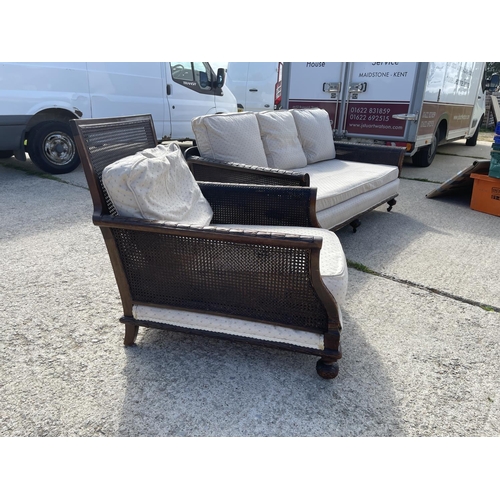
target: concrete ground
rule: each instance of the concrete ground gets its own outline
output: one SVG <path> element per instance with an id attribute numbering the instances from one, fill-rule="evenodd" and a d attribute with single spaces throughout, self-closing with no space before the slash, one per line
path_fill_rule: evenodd
<path id="1" fill-rule="evenodd" d="M 117 322 L 123 311 L 100 230 L 91 224 L 92 204 L 81 167 L 69 175 L 42 178 L 35 166 L 10 159 L 0 163 L 0 280 L 2 336 L 0 340 L 0 436 L 451 436 L 488 437 L 500 435 L 500 343 L 499 218 L 470 210 L 467 195 L 429 199 L 424 195 L 476 159 L 489 158 L 489 143 L 470 148 L 459 143 L 441 147 L 434 163 L 428 168 L 403 167 L 400 195 L 391 214 L 382 206 L 364 217 L 356 234 L 346 227 L 337 232 L 351 266 L 342 340 L 343 355 L 338 378 L 327 382 L 315 374 L 315 357 L 189 335 L 141 328 L 136 348 L 123 347 L 124 326 Z"/>

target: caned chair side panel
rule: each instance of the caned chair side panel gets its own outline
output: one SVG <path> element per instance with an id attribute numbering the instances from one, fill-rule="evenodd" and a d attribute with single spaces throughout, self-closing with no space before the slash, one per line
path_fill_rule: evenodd
<path id="1" fill-rule="evenodd" d="M 134 302 L 153 304 L 214 313 L 296 327 L 321 332 L 328 331 L 328 315 L 325 306 L 318 296 L 310 275 L 312 253 L 320 249 L 259 244 L 219 239 L 209 239 L 186 235 L 156 233 L 122 229 L 112 229 Z"/>

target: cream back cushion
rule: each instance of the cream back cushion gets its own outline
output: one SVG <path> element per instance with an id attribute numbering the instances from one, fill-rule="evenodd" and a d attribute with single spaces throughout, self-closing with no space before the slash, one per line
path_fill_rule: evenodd
<path id="1" fill-rule="evenodd" d="M 284 110 L 282 111 L 269 111 L 257 113 L 261 136 L 267 160 L 268 166 L 272 168 L 283 169 L 292 169 L 305 167 L 307 164 L 307 159 L 302 148 L 293 116 L 290 111 Z"/>
<path id="2" fill-rule="evenodd" d="M 240 113 L 230 113 L 200 116 L 192 119 L 192 127 L 199 152 L 201 156 L 219 160 L 263 167 L 267 167 L 268 165 L 260 135 L 259 125 L 254 112 L 242 112 Z"/>
<path id="3" fill-rule="evenodd" d="M 190 171 L 177 144 L 173 143 L 167 146 L 161 145 L 121 159 L 106 167 L 102 174 L 102 182 L 119 215 L 123 216 L 199 225 L 209 225 L 213 216 L 213 212 Z"/>
<path id="4" fill-rule="evenodd" d="M 332 129 L 329 116 L 327 111 L 319 108 L 312 108 L 310 109 L 293 109 L 291 112 L 295 120 L 299 138 L 307 160 L 307 163 L 310 164 L 325 160 L 335 159 L 335 149 Z"/>

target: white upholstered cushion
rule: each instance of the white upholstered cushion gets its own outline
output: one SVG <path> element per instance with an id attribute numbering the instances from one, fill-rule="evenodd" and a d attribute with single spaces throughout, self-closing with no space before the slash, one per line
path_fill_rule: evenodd
<path id="1" fill-rule="evenodd" d="M 371 164 L 333 159 L 310 165 L 303 169 L 309 174 L 311 187 L 317 187 L 317 212 L 321 211 L 362 194 L 378 188 L 398 178 L 399 171 L 398 167 L 378 164 Z"/>
<path id="2" fill-rule="evenodd" d="M 294 118 L 298 133 L 299 138 L 309 165 L 321 161 L 335 158 L 335 149 L 332 129 L 329 116 L 326 110 L 316 108 L 310 109 L 296 109 L 290 110 Z"/>
<path id="3" fill-rule="evenodd" d="M 400 182 L 398 178 L 380 187 L 368 192 L 362 194 L 324 210 L 317 212 L 317 217 L 321 227 L 331 229 L 343 224 L 365 212 L 373 209 L 381 204 L 382 202 L 398 195 Z"/>
<path id="4" fill-rule="evenodd" d="M 249 338 L 286 343 L 292 345 L 324 350 L 324 335 L 311 332 L 269 324 L 261 323 L 218 315 L 200 313 L 175 309 L 166 307 L 161 308 L 141 305 L 133 305 L 133 315 L 135 319 L 173 325 L 205 331 L 212 331 Z"/>
<path id="5" fill-rule="evenodd" d="M 263 143 L 268 165 L 270 168 L 285 169 L 290 169 L 301 168 L 307 165 L 307 159 L 302 148 L 298 135 L 294 119 L 290 111 L 285 110 L 281 111 L 271 111 L 261 112 L 256 114 L 260 129 L 261 138 Z"/>
<path id="6" fill-rule="evenodd" d="M 192 127 L 200 155 L 208 158 L 263 167 L 268 167 L 266 156 L 260 134 L 259 126 L 255 112 L 242 112 L 240 113 L 229 113 L 201 116 L 192 119 Z"/>
<path id="7" fill-rule="evenodd" d="M 123 216 L 162 220 L 187 224 L 208 225 L 212 219 L 213 213 L 209 203 L 204 197 L 185 161 L 178 145 L 172 143 L 167 146 L 161 145 L 119 160 L 103 169 L 102 180 L 105 188 L 119 215 Z"/>

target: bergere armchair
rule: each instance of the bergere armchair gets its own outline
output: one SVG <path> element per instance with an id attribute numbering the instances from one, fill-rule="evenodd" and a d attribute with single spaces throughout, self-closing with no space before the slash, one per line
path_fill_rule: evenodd
<path id="1" fill-rule="evenodd" d="M 289 350 L 318 356 L 316 371 L 322 378 L 334 378 L 338 373 L 337 360 L 341 358 L 340 333 L 342 328 L 341 309 L 347 286 L 347 265 L 340 242 L 334 233 L 320 228 L 315 213 L 316 188 L 195 182 L 177 145 L 158 145 L 151 116 L 142 115 L 121 118 L 72 120 L 71 125 L 94 205 L 93 223 L 101 229 L 121 297 L 123 314 L 120 320 L 125 326 L 125 346 L 135 344 L 139 326 L 190 333 Z M 187 206 L 183 197 L 186 192 L 191 205 Z"/>

